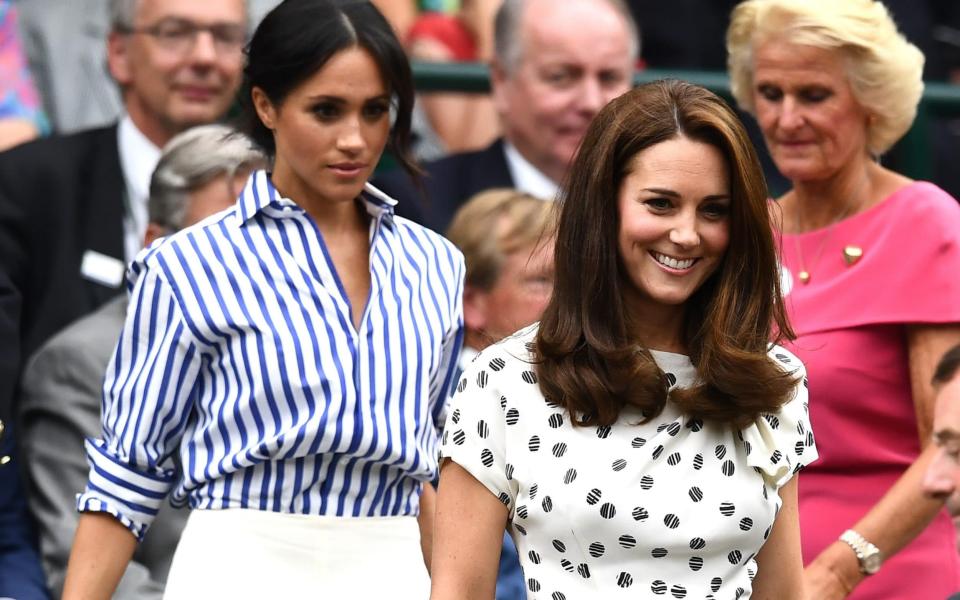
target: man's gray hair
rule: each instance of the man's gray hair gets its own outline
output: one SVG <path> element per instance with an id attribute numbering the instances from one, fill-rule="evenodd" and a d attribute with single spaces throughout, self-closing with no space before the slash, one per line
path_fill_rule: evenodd
<path id="1" fill-rule="evenodd" d="M 136 14 L 140 0 L 109 0 L 109 22 L 111 30 L 121 31 L 125 31 L 134 27 Z"/>
<path id="2" fill-rule="evenodd" d="M 497 63 L 508 74 L 513 73 L 522 59 L 523 38 L 521 30 L 521 22 L 529 0 L 504 0 L 495 15 L 494 30 L 494 52 Z M 628 31 L 631 58 L 638 59 L 640 52 L 640 36 L 638 28 L 627 6 L 623 0 L 603 0 L 613 8 L 621 17 Z"/>
<path id="3" fill-rule="evenodd" d="M 172 138 L 164 148 L 160 159 L 151 177 L 149 193 L 149 215 L 150 221 L 172 232 L 182 228 L 190 192 L 221 176 L 226 176 L 228 184 L 238 172 L 244 169 L 266 168 L 268 160 L 248 137 L 227 126 L 213 124 L 194 127 L 183 132 Z"/>

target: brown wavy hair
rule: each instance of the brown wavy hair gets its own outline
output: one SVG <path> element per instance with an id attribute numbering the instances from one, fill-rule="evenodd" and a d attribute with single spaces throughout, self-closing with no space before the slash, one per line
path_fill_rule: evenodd
<path id="1" fill-rule="evenodd" d="M 774 411 L 789 398 L 797 379 L 767 355 L 771 341 L 795 337 L 787 320 L 780 287 L 780 269 L 767 206 L 768 196 L 759 161 L 740 120 L 724 101 L 704 88 L 673 79 L 644 84 L 612 101 L 594 119 L 573 162 L 560 197 L 561 206 L 555 250 L 556 274 L 554 293 L 542 318 L 533 350 L 540 387 L 548 401 L 565 406 L 581 425 L 612 425 L 626 404 L 639 406 L 647 421 L 660 414 L 669 398 L 683 413 L 695 418 L 744 426 L 766 412 Z M 681 136 L 716 147 L 723 153 L 729 170 L 731 189 L 729 246 L 715 273 L 686 301 L 682 337 L 700 379 L 693 388 L 668 390 L 669 382 L 642 341 L 630 336 L 623 289 L 630 284 L 617 247 L 620 220 L 617 200 L 630 160 L 645 148 Z"/>

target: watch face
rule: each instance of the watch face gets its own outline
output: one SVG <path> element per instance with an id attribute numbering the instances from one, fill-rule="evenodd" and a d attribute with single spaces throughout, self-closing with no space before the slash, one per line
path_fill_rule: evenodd
<path id="1" fill-rule="evenodd" d="M 881 554 L 877 552 L 863 558 L 862 564 L 864 572 L 868 574 L 875 574 L 880 568 L 882 561 Z"/>

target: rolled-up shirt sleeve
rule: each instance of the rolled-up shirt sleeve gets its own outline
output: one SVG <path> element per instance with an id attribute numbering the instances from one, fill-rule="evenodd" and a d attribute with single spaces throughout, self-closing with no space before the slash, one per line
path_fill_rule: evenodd
<path id="1" fill-rule="evenodd" d="M 106 373 L 101 406 L 102 439 L 87 439 L 86 450 L 91 472 L 85 490 L 77 499 L 80 512 L 105 512 L 114 516 L 138 538 L 142 539 L 178 476 L 173 455 L 190 420 L 194 392 L 202 362 L 198 344 L 187 323 L 176 293 L 158 269 L 134 263 L 130 272 L 137 275 L 123 330 Z"/>

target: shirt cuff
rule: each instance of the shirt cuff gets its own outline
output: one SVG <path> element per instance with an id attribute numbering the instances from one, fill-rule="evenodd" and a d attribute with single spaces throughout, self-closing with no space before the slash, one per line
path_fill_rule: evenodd
<path id="1" fill-rule="evenodd" d="M 89 478 L 85 491 L 78 496 L 77 505 L 79 512 L 105 512 L 114 516 L 141 541 L 173 484 L 175 475 L 173 471 L 161 471 L 155 474 L 142 472 L 123 462 L 109 452 L 102 440 L 87 439 L 85 444 L 90 470 Z"/>

